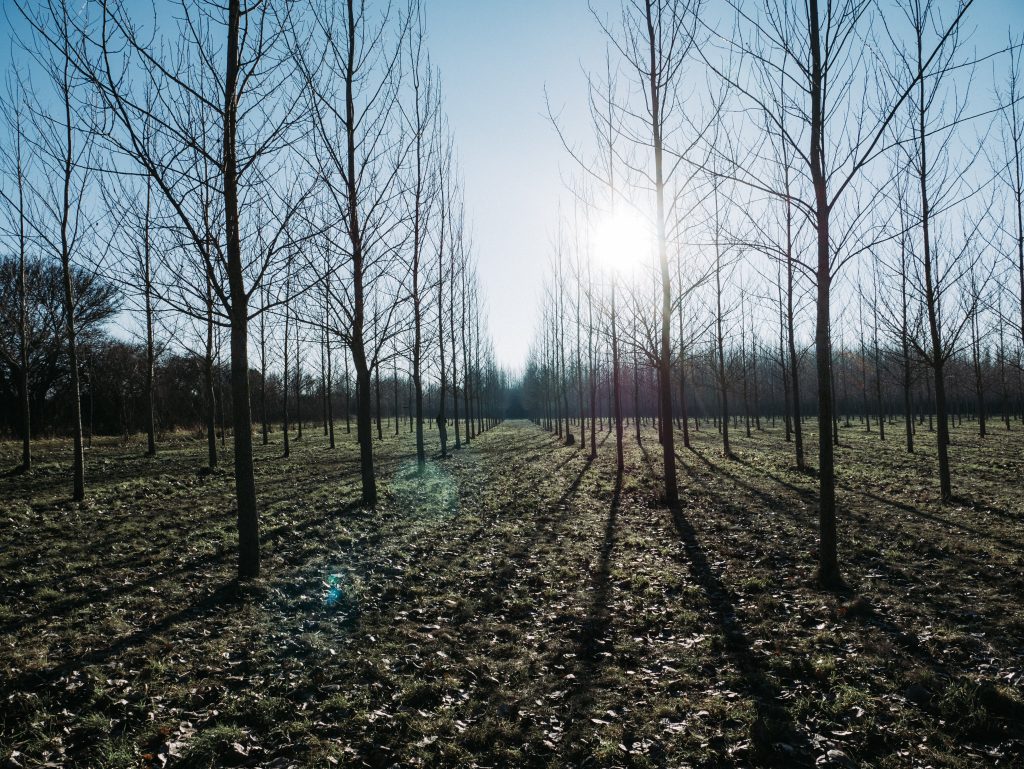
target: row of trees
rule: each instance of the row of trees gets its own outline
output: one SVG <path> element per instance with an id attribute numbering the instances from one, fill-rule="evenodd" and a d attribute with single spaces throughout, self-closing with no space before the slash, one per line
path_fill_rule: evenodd
<path id="1" fill-rule="evenodd" d="M 212 363 L 200 355 L 172 348 L 159 350 L 154 368 L 151 424 L 145 376 L 148 354 L 144 344 L 112 338 L 85 322 L 78 342 L 84 439 L 87 449 L 93 436 L 119 436 L 126 442 L 155 425 L 154 446 L 183 434 L 189 439 L 197 433 L 207 441 L 207 465 L 215 468 L 229 433 L 224 420 L 231 411 L 230 372 L 224 361 L 224 333 L 215 344 Z M 304 430 L 322 428 L 324 437 L 333 436 L 335 427 L 347 434 L 353 433 L 355 394 L 351 382 L 351 367 L 336 366 L 332 382 L 327 381 L 323 367 L 325 351 L 305 344 L 299 348 L 313 363 L 284 380 L 278 345 L 277 364 L 265 373 L 257 369 L 250 372 L 251 391 L 259 394 L 259 419 L 264 444 L 283 445 L 285 423 L 295 438 L 301 438 Z M 58 305 L 57 328 L 29 334 L 30 452 L 33 439 L 68 435 L 71 418 L 66 344 L 57 333 L 62 327 Z M 489 367 L 482 372 L 483 380 L 470 391 L 449 392 L 448 421 L 457 448 L 487 427 L 486 420 L 499 412 L 506 383 L 503 373 Z M 414 428 L 411 381 L 403 368 L 374 376 L 374 430 L 378 439 Z M 0 420 L 9 434 L 18 435 L 23 414 L 12 366 L 0 366 Z M 439 384 L 432 380 L 424 393 L 426 414 L 440 414 Z M 9 324 L 10 317 L 0 317 L 9 340 L 18 341 L 16 327 Z M 208 400 L 204 380 L 206 371 L 212 372 L 212 401 Z M 434 429 L 436 419 L 429 419 L 427 424 Z M 403 358 L 391 362 L 402 366 Z"/>
<path id="2" fill-rule="evenodd" d="M 28 63 L 10 68 L 1 194 L 14 314 L 6 321 L 17 330 L 3 356 L 19 394 L 24 469 L 29 468 L 35 350 L 59 347 L 74 445 L 74 498 L 85 496 L 81 355 L 87 308 L 81 280 L 96 280 L 113 287 L 143 348 L 144 416 L 150 454 L 156 453 L 159 357 L 174 354 L 201 361 L 195 389 L 201 393 L 211 463 L 216 462 L 216 403 L 229 406 L 238 521 L 240 577 L 259 575 L 259 524 L 253 463 L 254 403 L 266 442 L 272 417 L 273 376 L 279 376 L 285 453 L 292 414 L 300 428 L 305 376 L 321 380 L 324 407 L 331 413 L 340 376 L 350 397 L 360 452 L 363 504 L 378 500 L 372 435 L 374 414 L 381 415 L 382 380 L 411 388 L 420 467 L 427 459 L 423 427 L 432 393 L 438 425 L 465 422 L 457 444 L 488 424 L 504 383 L 488 344 L 451 132 L 445 121 L 439 75 L 427 55 L 425 18 L 418 2 L 375 9 L 355 0 L 242 3 L 181 0 L 173 10 L 111 0 L 83 2 L 15 3 Z M 51 271 L 58 265 L 62 300 L 52 307 L 53 339 L 41 339 L 33 323 L 40 306 L 30 285 L 32 271 Z M 221 365 L 230 372 L 226 395 L 215 393 Z"/>
<path id="3" fill-rule="evenodd" d="M 724 355 L 720 357 L 717 337 L 709 331 L 707 338 L 679 351 L 673 361 L 673 419 L 685 448 L 690 446 L 690 432 L 709 424 L 722 435 L 723 453 L 729 456 L 729 431 L 751 433 L 778 427 L 791 444 L 808 417 L 816 417 L 816 402 L 808 387 L 792 388 L 788 357 L 779 339 L 763 339 L 757 332 L 734 327 L 724 338 Z M 565 352 L 549 345 L 558 328 L 548 325 L 547 343 L 542 341 L 528 365 L 522 383 L 525 408 L 534 421 L 572 443 L 599 439 L 587 431 L 608 431 L 613 424 L 615 391 L 607 310 L 598 311 L 598 325 L 591 330 L 587 322 L 588 307 L 584 303 L 581 327 L 584 347 L 575 344 L 576 307 L 571 307 Z M 835 397 L 834 428 L 856 426 L 880 440 L 903 441 L 908 453 L 914 453 L 917 429 L 935 430 L 935 402 L 930 366 L 912 356 L 907 378 L 902 348 L 882 339 L 885 347 L 854 339 L 849 347 L 835 348 L 832 360 Z M 971 420 L 981 438 L 994 429 L 1009 429 L 1024 417 L 1024 368 L 1001 347 L 999 329 L 989 327 L 978 343 L 977 337 L 965 339 L 960 352 L 948 361 L 946 371 L 949 427 Z M 622 418 L 632 426 L 658 423 L 657 376 L 630 320 L 621 326 L 620 407 Z M 796 375 L 805 385 L 814 379 L 811 348 L 800 345 Z M 802 392 L 799 425 L 794 419 L 794 390 Z M 587 344 L 596 345 L 595 369 L 591 372 Z M 838 431 L 833 429 L 833 442 L 838 442 Z M 719 364 L 724 360 L 724 378 Z"/>
<path id="4" fill-rule="evenodd" d="M 943 501 L 953 499 L 949 457 L 950 375 L 960 396 L 973 386 L 977 411 L 1019 408 L 1024 329 L 1024 232 L 1022 206 L 1021 42 L 1011 38 L 1003 48 L 980 55 L 966 46 L 972 0 L 949 5 L 922 0 L 888 4 L 865 0 L 802 3 L 681 0 L 624 2 L 617 20 L 596 16 L 610 42 L 607 61 L 590 79 L 589 99 L 595 139 L 580 144 L 552 119 L 578 169 L 571 244 L 556 248 L 548 308 L 535 343 L 530 372 L 535 396 L 564 421 L 574 408 L 598 415 L 597 382 L 610 381 L 610 410 L 621 427 L 626 372 L 652 371 L 657 415 L 679 417 L 685 431 L 687 409 L 696 408 L 692 380 L 710 381 L 726 456 L 731 415 L 762 412 L 751 401 L 773 387 L 792 434 L 797 467 L 808 467 L 801 420 L 810 413 L 817 418 L 820 521 L 819 578 L 824 585 L 839 585 L 834 447 L 837 421 L 859 389 L 862 415 L 886 413 L 901 399 L 909 451 L 913 449 L 913 414 L 923 398 L 936 413 L 939 487 Z M 674 421 L 659 419 L 667 503 L 677 502 Z M 970 87 L 991 70 L 992 89 Z M 642 223 L 631 227 L 624 210 Z"/>

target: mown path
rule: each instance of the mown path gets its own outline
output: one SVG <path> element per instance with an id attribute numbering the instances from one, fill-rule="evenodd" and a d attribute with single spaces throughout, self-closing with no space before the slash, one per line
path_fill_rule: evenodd
<path id="1" fill-rule="evenodd" d="M 407 434 L 379 443 L 383 501 L 375 512 L 357 507 L 354 446 L 345 443 L 332 455 L 311 435 L 288 462 L 263 449 L 257 459 L 264 504 L 265 579 L 241 588 L 232 581 L 230 482 L 224 476 L 196 476 L 192 446 L 151 463 L 124 455 L 96 479 L 91 503 L 77 508 L 56 497 L 11 504 L 9 521 L 0 526 L 4 574 L 0 628 L 1 759 L 18 766 L 300 766 L 660 767 L 707 766 L 1009 766 L 1021 759 L 1020 672 L 1011 659 L 1022 638 L 1014 578 L 937 589 L 929 580 L 981 557 L 1011 568 L 1013 527 L 982 531 L 997 548 L 940 540 L 950 521 L 923 521 L 918 551 L 883 552 L 882 545 L 909 527 L 898 504 L 851 510 L 845 530 L 855 583 L 868 586 L 867 598 L 822 594 L 813 587 L 813 479 L 787 475 L 785 457 L 769 453 L 779 438 L 738 439 L 740 462 L 725 463 L 713 453 L 713 435 L 699 435 L 693 451 L 683 451 L 683 504 L 674 512 L 657 504 L 657 446 L 629 444 L 625 477 L 615 477 L 611 437 L 604 432 L 596 461 L 526 422 L 502 424 L 447 460 L 435 459 L 417 476 Z M 975 607 L 973 618 L 950 615 L 957 594 Z M 934 561 L 928 575 L 914 572 L 925 557 Z"/>

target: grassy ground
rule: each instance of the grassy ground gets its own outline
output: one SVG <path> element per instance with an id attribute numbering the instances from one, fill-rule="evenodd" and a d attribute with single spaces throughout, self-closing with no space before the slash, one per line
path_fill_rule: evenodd
<path id="1" fill-rule="evenodd" d="M 67 445 L 40 443 L 31 475 L 0 477 L 0 765 L 97 767 L 340 766 L 619 767 L 831 766 L 928 767 L 1024 766 L 1024 533 L 1019 483 L 1024 473 L 1024 430 L 998 430 L 981 443 L 968 423 L 954 432 L 955 506 L 937 504 L 932 438 L 922 429 L 918 456 L 903 455 L 897 426 L 884 444 L 858 426 L 844 427 L 838 456 L 842 556 L 853 595 L 824 594 L 813 586 L 816 509 L 813 477 L 797 473 L 778 428 L 735 439 L 736 460 L 723 460 L 713 431 L 696 432 L 692 451 L 680 449 L 682 506 L 674 512 L 656 504 L 660 449 L 652 432 L 628 444 L 626 476 L 615 478 L 612 439 L 602 432 L 596 461 L 527 423 L 507 423 L 416 477 L 409 435 L 378 442 L 383 495 L 377 511 L 359 509 L 354 440 L 344 435 L 333 453 L 313 428 L 284 461 L 278 445 L 257 448 L 266 576 L 252 585 L 235 585 L 230 472 L 200 473 L 204 444 L 179 438 L 153 459 L 141 458 L 142 445 L 99 444 L 88 453 L 89 501 L 71 504 Z M 17 463 L 17 445 L 0 445 L 0 468 Z"/>

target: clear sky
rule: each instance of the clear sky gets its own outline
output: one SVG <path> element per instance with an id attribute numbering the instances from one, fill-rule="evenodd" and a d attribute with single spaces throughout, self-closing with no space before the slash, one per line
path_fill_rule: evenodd
<path id="1" fill-rule="evenodd" d="M 590 140 L 582 65 L 592 66 L 604 60 L 604 40 L 584 0 L 427 0 L 431 56 L 442 71 L 446 104 L 466 179 L 466 195 L 497 354 L 501 364 L 518 368 L 525 360 L 538 312 L 551 235 L 555 231 L 559 201 L 565 197 L 560 171 L 571 172 L 571 164 L 546 114 L 544 91 L 546 85 L 554 108 L 564 107 L 567 130 L 581 140 Z"/>
<path id="2" fill-rule="evenodd" d="M 431 55 L 443 73 L 447 108 L 456 136 L 467 187 L 466 194 L 498 358 L 503 365 L 518 368 L 524 362 L 539 311 L 551 237 L 556 228 L 559 201 L 567 201 L 562 175 L 572 171 L 572 165 L 546 115 L 544 92 L 546 86 L 554 108 L 562 110 L 562 123 L 573 138 L 583 143 L 590 140 L 583 69 L 602 69 L 605 46 L 603 34 L 589 11 L 586 0 L 427 0 Z M 1009 26 L 1019 35 L 1024 29 L 1024 0 L 976 0 L 971 10 L 972 43 L 981 51 L 1004 47 Z M 990 90 L 991 71 L 983 66 L 979 71 L 977 84 Z M 617 0 L 596 0 L 593 5 L 615 11 Z M 953 0 L 938 0 L 941 7 L 953 6 Z"/>
<path id="3" fill-rule="evenodd" d="M 584 0 L 424 0 L 428 15 L 430 52 L 444 79 L 446 106 L 456 138 L 467 187 L 467 199 L 491 327 L 501 365 L 517 368 L 524 363 L 537 312 L 550 235 L 555 229 L 557 205 L 563 191 L 558 165 L 570 167 L 552 126 L 545 116 L 544 87 L 550 86 L 553 104 L 569 106 L 566 122 L 580 139 L 590 139 L 590 128 L 584 120 L 585 81 L 580 62 L 603 62 L 604 40 Z M 9 0 L 0 0 L 5 10 L 0 16 L 0 61 L 8 62 L 11 25 L 17 35 L 25 25 Z M 612 7 L 614 0 L 597 0 Z"/>
<path id="4" fill-rule="evenodd" d="M 525 361 L 541 303 L 543 280 L 561 203 L 570 201 L 562 178 L 575 170 L 546 114 L 545 87 L 567 135 L 578 143 L 590 143 L 592 132 L 586 112 L 585 69 L 603 69 L 605 39 L 585 0 L 426 0 L 431 57 L 443 74 L 447 112 L 454 131 L 466 185 L 466 197 L 492 334 L 500 364 L 518 369 Z M 981 52 L 1004 47 L 1008 28 L 1024 33 L 1024 0 L 976 0 L 971 10 L 972 44 Z M 2 0 L 5 12 L 0 19 L 5 28 L 13 20 L 16 34 L 20 25 L 10 0 Z M 601 12 L 616 15 L 620 0 L 591 0 Z M 991 91 L 991 70 L 981 66 L 976 84 Z M 0 61 L 9 61 L 9 34 L 0 35 Z M 953 6 L 954 0 L 937 0 L 942 8 Z M 708 6 L 718 5 L 717 0 L 706 0 Z"/>

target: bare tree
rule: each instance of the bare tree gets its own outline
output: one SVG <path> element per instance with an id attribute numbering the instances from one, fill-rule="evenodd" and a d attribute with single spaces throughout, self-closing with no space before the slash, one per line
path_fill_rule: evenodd
<path id="1" fill-rule="evenodd" d="M 330 216 L 340 220 L 347 243 L 346 263 L 333 265 L 334 271 L 345 271 L 345 279 L 333 280 L 331 334 L 346 343 L 355 370 L 357 435 L 360 448 L 362 504 L 376 505 L 377 492 L 372 443 L 373 387 L 372 374 L 392 330 L 399 302 L 391 302 L 389 311 L 373 319 L 372 294 L 393 279 L 391 266 L 396 258 L 395 229 L 399 226 L 395 209 L 408 142 L 403 141 L 398 126 L 400 67 L 407 22 L 393 18 L 389 8 L 374 18 L 364 4 L 351 0 L 339 5 L 324 1 L 311 8 L 313 45 L 296 51 L 305 80 L 309 107 L 321 151 L 314 159 Z"/>
<path id="2" fill-rule="evenodd" d="M 997 177 L 1010 193 L 1011 199 L 1010 219 L 1012 223 L 1010 233 L 1013 243 L 1013 254 L 1017 274 L 1018 306 L 1019 317 L 1015 321 L 1018 325 L 1020 349 L 1024 356 L 1024 105 L 1024 37 L 1014 38 L 1011 34 L 1008 47 L 1009 64 L 1004 85 L 996 90 L 999 107 L 999 123 L 1002 153 L 996 162 Z M 1024 362 L 1024 358 L 1020 357 L 1018 362 Z"/>
<path id="3" fill-rule="evenodd" d="M 875 5 L 871 0 L 844 0 L 822 3 L 812 0 L 798 10 L 785 3 L 766 0 L 760 9 L 748 8 L 737 0 L 728 0 L 736 15 L 736 28 L 723 32 L 709 30 L 716 45 L 698 51 L 711 70 L 727 81 L 742 99 L 761 109 L 788 146 L 795 163 L 803 169 L 805 191 L 795 191 L 787 196 L 816 229 L 815 259 L 807 267 L 816 284 L 815 354 L 816 358 L 819 448 L 819 582 L 827 587 L 841 584 L 838 556 L 835 480 L 833 374 L 832 370 L 831 299 L 833 281 L 844 263 L 860 252 L 843 246 L 852 239 L 836 237 L 843 225 L 839 214 L 846 215 L 846 234 L 861 220 L 851 188 L 873 162 L 888 150 L 890 127 L 921 78 L 946 47 L 973 0 L 961 0 L 951 22 L 939 32 L 933 48 L 923 51 L 919 70 L 880 88 L 860 87 L 859 82 L 867 76 L 867 67 L 882 55 L 882 47 L 863 45 L 871 36 Z M 732 166 L 727 173 L 750 187 L 777 197 L 787 194 L 756 176 L 756 167 Z M 781 106 L 776 95 L 780 78 L 787 84 Z M 720 60 L 714 60 L 710 52 L 716 47 L 725 51 Z M 735 66 L 734 55 L 739 53 L 742 66 Z"/>
<path id="4" fill-rule="evenodd" d="M 39 189 L 37 197 L 42 210 L 38 221 L 32 220 L 34 232 L 47 252 L 57 257 L 61 266 L 64 304 L 63 308 L 71 383 L 73 451 L 73 497 L 77 502 L 85 497 L 85 479 L 80 370 L 74 272 L 76 262 L 83 258 L 92 223 L 86 210 L 95 143 L 92 110 L 94 106 L 83 91 L 84 83 L 75 63 L 82 53 L 84 33 L 78 27 L 74 12 L 65 0 L 53 0 L 30 12 L 22 6 L 17 6 L 36 34 L 32 54 L 42 68 L 53 91 L 52 108 L 45 107 L 41 101 L 33 105 L 35 154 L 41 166 L 42 181 L 49 189 Z M 100 259 L 93 253 L 94 262 Z"/>
<path id="5" fill-rule="evenodd" d="M 32 465 L 31 442 L 31 416 L 29 378 L 29 345 L 27 266 L 30 241 L 28 218 L 29 175 L 31 170 L 31 150 L 27 135 L 26 94 L 18 72 L 9 76 L 7 97 L 0 102 L 0 107 L 6 115 L 9 138 L 1 158 L 3 165 L 3 179 L 12 181 L 12 188 L 0 187 L 0 202 L 3 206 L 5 219 L 4 232 L 14 238 L 17 252 L 16 308 L 17 350 L 13 349 L 7 338 L 0 338 L 0 357 L 15 375 L 18 389 L 22 451 L 20 472 L 28 472 Z"/>
<path id="6" fill-rule="evenodd" d="M 240 0 L 229 0 L 224 7 L 195 0 L 181 0 L 175 33 L 162 40 L 145 39 L 128 6 L 118 0 L 102 3 L 98 29 L 76 64 L 100 96 L 111 128 L 105 135 L 114 152 L 140 166 L 149 176 L 185 234 L 205 260 L 205 273 L 230 332 L 235 486 L 239 543 L 239 577 L 259 575 L 259 528 L 252 451 L 248 343 L 251 298 L 274 265 L 275 247 L 255 254 L 243 249 L 243 228 L 267 227 L 252 221 L 240 202 L 247 191 L 259 188 L 261 196 L 279 199 L 273 241 L 283 234 L 304 197 L 298 185 L 280 182 L 290 176 L 281 154 L 295 136 L 298 122 L 290 92 L 292 69 L 284 51 L 293 24 L 286 4 L 269 2 L 243 7 Z M 185 165 L 194 151 L 215 168 L 221 226 L 213 227 L 202 219 L 205 210 L 196 199 L 208 181 L 194 175 L 195 166 Z M 150 142 L 140 133 L 147 117 L 153 121 L 155 138 Z M 140 96 L 140 90 L 155 93 L 155 108 Z M 212 58 L 207 52 L 222 47 L 224 55 Z M 214 29 L 223 35 L 215 46 Z"/>

